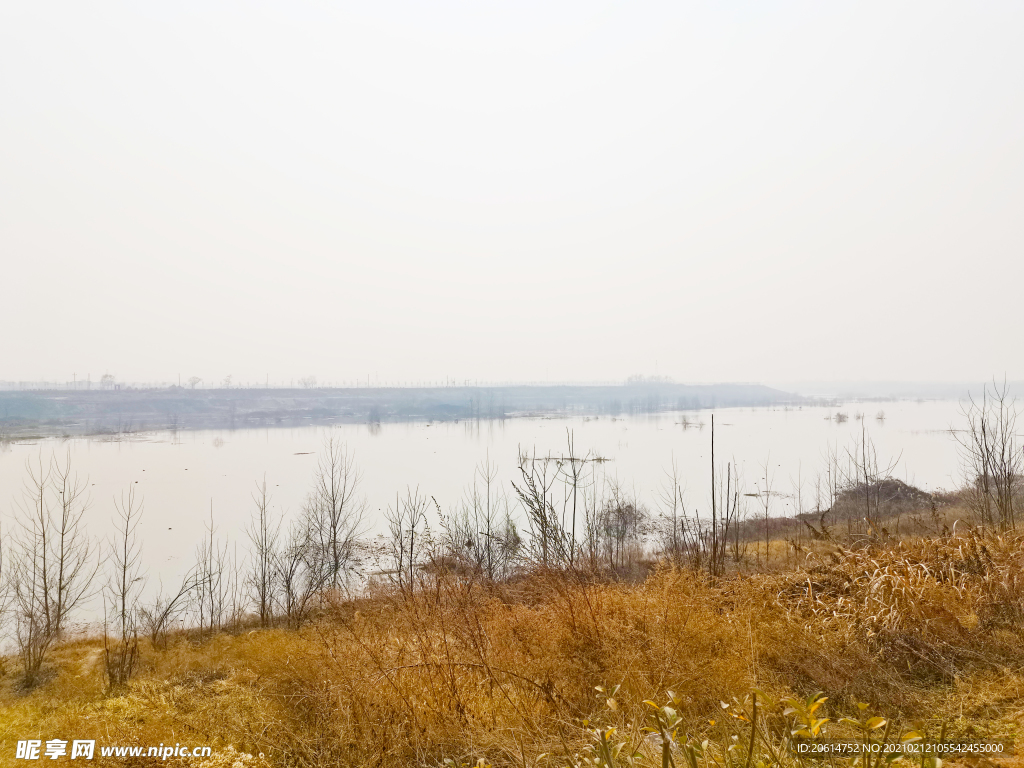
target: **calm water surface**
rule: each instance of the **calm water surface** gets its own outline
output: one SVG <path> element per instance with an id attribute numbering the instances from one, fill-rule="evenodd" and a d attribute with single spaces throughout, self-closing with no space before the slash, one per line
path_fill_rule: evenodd
<path id="1" fill-rule="evenodd" d="M 91 503 L 85 519 L 94 537 L 109 536 L 115 497 L 131 486 L 143 496 L 146 509 L 139 530 L 150 580 L 172 580 L 187 569 L 212 511 L 215 528 L 245 549 L 244 527 L 253 508 L 251 495 L 257 481 L 265 477 L 275 511 L 288 517 L 301 510 L 325 435 L 334 434 L 346 442 L 362 475 L 360 491 L 367 503 L 369 524 L 378 524 L 381 511 L 409 486 L 435 498 L 444 510 L 458 502 L 473 479 L 475 467 L 487 457 L 499 467 L 501 484 L 510 492 L 519 450 L 563 454 L 570 431 L 578 453 L 592 452 L 608 459 L 600 471 L 631 489 L 649 505 L 655 506 L 673 457 L 685 482 L 687 508 L 704 511 L 708 504 L 711 411 L 619 417 L 525 418 L 486 422 L 405 423 L 285 429 L 152 433 L 119 440 L 88 438 L 6 444 L 0 451 L 0 513 L 7 532 L 26 477 L 26 460 L 70 451 L 72 464 L 83 479 L 88 478 Z M 750 491 L 764 472 L 762 466 L 769 459 L 775 489 L 788 495 L 801 477 L 806 499 L 813 498 L 812 486 L 829 444 L 844 449 L 860 438 L 862 424 L 876 445 L 880 460 L 898 460 L 895 475 L 927 490 L 957 487 L 959 474 L 956 447 L 947 430 L 960 422 L 957 402 L 851 403 L 838 407 L 727 409 L 715 411 L 716 458 L 735 461 Z M 793 500 L 780 497 L 775 506 L 778 513 L 792 512 Z M 844 423 L 835 418 L 837 412 L 847 415 Z"/>

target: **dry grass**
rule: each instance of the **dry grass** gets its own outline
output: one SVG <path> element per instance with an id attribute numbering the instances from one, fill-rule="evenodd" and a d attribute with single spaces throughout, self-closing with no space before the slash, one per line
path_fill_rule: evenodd
<path id="1" fill-rule="evenodd" d="M 300 632 L 273 630 L 221 634 L 201 642 L 180 635 L 166 651 L 145 648 L 141 674 L 123 691 L 106 692 L 97 641 L 80 641 L 55 652 L 47 681 L 32 691 L 18 691 L 14 664 L 8 663 L 0 700 L 0 733 L 8 755 L 16 738 L 95 738 L 104 744 L 196 743 L 239 750 L 207 764 L 258 764 L 261 752 L 272 765 L 408 766 L 475 763 L 481 757 L 494 766 L 566 765 L 599 746 L 591 729 L 616 726 L 629 746 L 661 765 L 654 742 L 639 729 L 650 722 L 650 699 L 665 703 L 668 690 L 682 731 L 725 738 L 721 702 L 741 702 L 755 687 L 771 698 L 826 692 L 833 714 L 857 714 L 856 702 L 865 702 L 895 718 L 961 733 L 1013 738 L 1024 710 L 1024 657 L 1020 649 L 1024 612 L 1024 542 L 965 534 L 848 549 L 822 543 L 787 570 L 730 577 L 715 583 L 691 572 L 660 568 L 639 584 L 608 583 L 595 578 L 541 572 L 511 584 L 493 585 L 440 576 L 414 593 L 383 591 L 356 602 L 337 602 Z"/>

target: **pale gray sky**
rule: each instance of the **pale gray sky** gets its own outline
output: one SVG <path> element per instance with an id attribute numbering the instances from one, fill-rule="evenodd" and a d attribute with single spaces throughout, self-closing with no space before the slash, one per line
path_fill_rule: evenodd
<path id="1" fill-rule="evenodd" d="M 654 371 L 685 381 L 729 380 L 1022 378 L 1020 293 L 1024 268 L 1024 4 L 1017 2 L 708 2 L 200 2 L 64 3 L 0 2 L 0 250 L 4 331 L 0 337 L 0 379 L 64 379 L 109 371 L 126 380 L 293 378 L 356 379 L 606 380 Z"/>

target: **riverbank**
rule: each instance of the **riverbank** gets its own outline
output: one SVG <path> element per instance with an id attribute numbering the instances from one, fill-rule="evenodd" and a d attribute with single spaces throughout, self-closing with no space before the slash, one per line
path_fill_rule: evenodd
<path id="1" fill-rule="evenodd" d="M 828 541 L 805 549 L 795 566 L 756 570 L 716 579 L 694 571 L 662 565 L 640 582 L 621 582 L 594 574 L 537 571 L 499 584 L 440 571 L 416 589 L 382 588 L 355 601 L 336 594 L 299 630 L 244 623 L 224 632 L 173 632 L 163 641 L 142 640 L 139 670 L 127 686 L 108 687 L 102 639 L 83 639 L 55 649 L 40 686 L 21 691 L 14 658 L 6 658 L 0 697 L 5 759 L 13 753 L 15 739 L 93 739 L 102 744 L 205 744 L 228 763 L 168 759 L 163 765 L 230 765 L 240 752 L 255 756 L 242 764 L 325 766 L 491 765 L 496 766 L 575 765 L 614 726 L 613 741 L 639 751 L 635 765 L 661 765 L 661 748 L 640 729 L 653 723 L 648 699 L 678 715 L 675 760 L 683 761 L 682 744 L 709 739 L 711 747 L 747 733 L 739 719 L 756 689 L 766 724 L 786 722 L 781 699 L 826 694 L 827 735 L 857 735 L 838 718 L 890 717 L 892 739 L 914 728 L 951 739 L 1014 741 L 1024 720 L 1024 596 L 1019 577 L 1024 561 L 1024 542 L 1018 537 L 985 536 L 962 528 L 956 535 L 874 542 L 854 550 Z"/>

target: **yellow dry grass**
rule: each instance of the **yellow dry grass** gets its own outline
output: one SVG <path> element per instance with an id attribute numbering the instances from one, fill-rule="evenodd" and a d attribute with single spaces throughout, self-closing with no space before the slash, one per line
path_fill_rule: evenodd
<path id="1" fill-rule="evenodd" d="M 825 691 L 833 715 L 854 712 L 861 701 L 902 721 L 979 737 L 1013 738 L 1024 712 L 1024 657 L 1020 648 L 1024 620 L 1023 541 L 966 534 L 843 550 L 831 544 L 803 552 L 795 567 L 713 581 L 687 571 L 659 568 L 640 584 L 617 583 L 583 575 L 537 573 L 510 584 L 492 585 L 441 575 L 412 594 L 385 590 L 354 602 L 335 602 L 299 632 L 277 629 L 220 634 L 203 640 L 181 634 L 166 651 L 146 647 L 140 672 L 126 690 L 106 691 L 98 642 L 79 640 L 54 652 L 47 681 L 32 691 L 19 691 L 13 662 L 8 660 L 0 694 L 0 762 L 9 759 L 16 738 L 94 738 L 105 744 L 208 743 L 218 753 L 213 762 L 154 761 L 164 765 L 414 766 L 487 762 L 495 766 L 566 765 L 594 742 L 588 726 L 615 726 L 642 745 L 649 698 L 663 703 L 670 690 L 684 730 L 697 735 L 721 732 L 721 702 L 741 701 L 755 688 L 774 698 Z"/>

